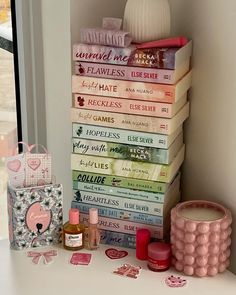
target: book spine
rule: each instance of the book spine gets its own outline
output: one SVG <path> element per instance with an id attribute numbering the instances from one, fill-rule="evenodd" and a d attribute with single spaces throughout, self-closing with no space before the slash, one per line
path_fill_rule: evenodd
<path id="1" fill-rule="evenodd" d="M 182 125 L 189 115 L 189 102 L 171 119 L 163 118 L 157 118 L 142 116 L 126 114 L 111 113 L 107 112 L 102 112 L 90 110 L 71 108 L 71 118 L 72 122 L 76 122 L 80 123 L 110 127 L 114 127 L 119 126 L 119 128 L 145 132 L 156 133 L 162 134 L 169 135 L 175 131 L 178 127 Z"/>
<path id="2" fill-rule="evenodd" d="M 77 181 L 73 181 L 73 188 L 74 190 L 78 190 L 96 193 L 103 194 L 111 195 L 139 200 L 146 201 L 164 203 L 165 194 L 148 192 L 144 191 L 137 190 L 124 188 L 117 187 L 113 186 L 113 187 L 106 186 L 94 184 L 89 184 Z"/>
<path id="3" fill-rule="evenodd" d="M 96 141 L 77 138 L 72 138 L 72 152 L 76 154 L 92 155 L 95 156 L 108 157 L 118 159 L 127 159 L 133 161 L 141 161 L 154 163 L 165 164 L 169 164 L 170 155 L 168 149 L 161 149 L 130 145 L 117 143 L 107 142 L 103 141 L 103 142 Z"/>
<path id="4" fill-rule="evenodd" d="M 93 95 L 106 96 L 139 100 L 155 101 L 156 102 L 172 103 L 176 102 L 187 92 L 191 85 L 191 71 L 180 80 L 176 84 L 172 85 L 138 82 L 134 81 L 123 81 L 111 79 L 106 79 L 90 77 L 85 77 L 73 75 L 72 78 L 72 93 L 79 93 Z"/>
<path id="5" fill-rule="evenodd" d="M 130 66 L 118 65 L 104 64 L 84 62 L 75 62 L 75 75 L 94 77 L 122 80 L 128 80 L 142 82 L 154 83 L 171 84 L 175 83 L 175 70 L 168 70 L 162 69 L 134 67 Z"/>
<path id="6" fill-rule="evenodd" d="M 73 101 L 73 107 L 81 109 L 87 109 L 101 111 L 113 112 L 118 113 L 122 113 L 150 116 L 154 117 L 171 118 L 175 115 L 180 108 L 186 103 L 186 96 L 185 94 L 180 104 L 177 106 L 178 102 L 174 104 L 160 103 L 156 102 L 136 100 L 137 101 L 126 99 L 122 99 L 109 97 L 98 96 L 82 94 L 75 94 Z"/>
<path id="7" fill-rule="evenodd" d="M 163 239 L 163 227 L 161 226 L 157 226 L 142 224 L 132 222 L 124 220 L 121 220 L 104 217 L 100 217 L 99 219 L 98 226 L 100 229 L 105 230 L 113 231 L 132 235 L 136 235 L 136 231 L 141 228 L 146 229 L 148 229 L 151 233 L 151 237 L 154 238 L 159 239 Z M 80 221 L 83 223 L 88 223 L 89 218 L 88 214 L 81 213 L 80 216 Z"/>
<path id="8" fill-rule="evenodd" d="M 175 139 L 182 131 L 182 127 L 179 127 L 173 134 L 169 135 L 146 133 L 129 130 L 114 128 L 103 127 L 94 125 L 89 125 L 78 123 L 72 123 L 72 133 L 74 138 L 80 138 L 94 140 L 111 142 L 144 146 L 167 149 L 171 145 Z"/>
<path id="9" fill-rule="evenodd" d="M 133 46 L 125 48 L 117 48 L 105 46 L 90 45 L 84 44 L 77 44 L 73 46 L 73 60 L 78 61 L 90 62 L 97 63 L 116 64 L 134 66 L 149 67 L 154 68 L 175 69 L 175 55 L 179 48 L 155 48 L 141 49 L 137 49 Z"/>
<path id="10" fill-rule="evenodd" d="M 136 247 L 136 236 L 134 235 L 127 234 L 116 232 L 105 230 L 101 230 L 100 228 L 100 243 L 103 244 L 113 245 L 113 246 L 130 248 L 135 249 Z"/>
<path id="11" fill-rule="evenodd" d="M 89 172 L 79 171 L 73 171 L 72 176 L 73 174 L 73 181 L 78 181 L 81 183 L 91 184 L 95 184 L 101 186 L 115 187 L 146 191 L 156 193 L 160 193 L 164 194 L 167 190 L 169 186 L 169 184 L 161 182 L 148 181 L 144 180 L 127 178 L 126 177 L 122 177 L 111 175 L 97 174 Z"/>
<path id="12" fill-rule="evenodd" d="M 169 85 L 149 83 L 139 82 L 126 81 L 122 81 L 111 79 L 106 79 L 80 76 L 72 75 L 72 93 L 80 93 L 84 94 L 106 96 L 122 98 L 127 98 L 137 100 L 145 100 L 152 101 L 169 103 L 173 103 L 178 100 L 175 96 L 175 89 L 177 84 L 173 85 Z"/>
<path id="13" fill-rule="evenodd" d="M 128 177 L 138 179 L 142 179 L 156 181 L 166 182 L 170 182 L 176 173 L 183 161 L 184 157 L 184 153 L 185 147 L 183 146 L 175 158 L 170 165 L 155 164 L 143 162 L 137 162 L 125 160 L 116 159 L 99 157 L 93 156 L 81 155 L 71 154 L 71 169 L 75 170 L 98 173 L 121 176 L 122 177 Z"/>
<path id="14" fill-rule="evenodd" d="M 89 209 L 92 208 L 97 208 L 99 216 L 104 217 L 126 220 L 132 222 L 142 223 L 146 224 L 153 225 L 163 226 L 163 217 L 148 214 L 144 214 L 142 213 L 123 210 L 118 208 L 119 209 L 115 208 L 104 207 L 93 205 L 72 201 L 72 208 L 77 208 L 82 213 L 89 214 Z"/>
<path id="15" fill-rule="evenodd" d="M 140 200 L 126 198 L 122 198 L 118 196 L 115 196 L 95 193 L 78 190 L 74 190 L 74 200 L 78 202 L 85 203 L 98 206 L 102 206 L 111 208 L 115 208 L 123 210 L 129 210 L 127 211 L 137 212 L 145 214 L 157 215 L 162 217 L 163 215 L 163 203 L 152 202 L 148 202 Z"/>

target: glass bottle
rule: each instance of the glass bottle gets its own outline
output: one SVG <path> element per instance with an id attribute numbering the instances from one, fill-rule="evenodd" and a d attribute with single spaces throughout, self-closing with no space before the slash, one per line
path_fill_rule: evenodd
<path id="1" fill-rule="evenodd" d="M 79 250 L 83 248 L 84 248 L 84 225 L 79 223 L 79 210 L 75 208 L 69 210 L 69 221 L 64 224 L 63 229 L 63 245 L 65 249 L 75 251 Z"/>
<path id="2" fill-rule="evenodd" d="M 89 222 L 87 230 L 87 246 L 89 250 L 95 250 L 99 247 L 100 239 L 100 234 L 98 228 L 98 210 L 95 208 L 90 208 L 89 211 Z"/>

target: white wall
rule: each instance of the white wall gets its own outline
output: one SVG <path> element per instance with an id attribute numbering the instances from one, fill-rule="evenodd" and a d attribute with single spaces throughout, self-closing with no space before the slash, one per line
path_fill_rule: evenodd
<path id="1" fill-rule="evenodd" d="M 68 212 L 72 198 L 72 180 L 70 167 L 71 135 L 70 109 L 71 103 L 71 43 L 79 42 L 79 31 L 81 26 L 86 26 L 101 25 L 103 16 L 114 16 L 119 17 L 123 16 L 123 11 L 126 0 L 42 0 L 43 34 L 45 81 L 46 109 L 47 127 L 47 146 L 53 157 L 53 170 L 58 182 L 62 183 L 64 187 L 64 219 L 67 220 Z"/>
<path id="2" fill-rule="evenodd" d="M 183 199 L 207 199 L 221 203 L 231 209 L 234 218 L 233 227 L 233 241 L 232 250 L 236 248 L 236 57 L 235 53 L 236 43 L 235 23 L 236 17 L 236 0 L 170 0 L 172 12 L 172 26 L 173 34 L 179 34 L 186 35 L 194 40 L 193 62 L 194 73 L 193 78 L 193 85 L 191 93 L 191 114 L 185 129 L 185 140 L 187 144 L 187 150 L 183 176 Z M 232 251 L 231 270 L 236 274 L 236 251 Z"/>
<path id="3" fill-rule="evenodd" d="M 102 17 L 118 17 L 123 18 L 124 9 L 126 0 L 71 0 L 71 40 L 72 44 L 73 44 L 79 41 L 80 31 L 80 27 L 91 27 L 96 26 L 100 27 L 102 24 Z"/>

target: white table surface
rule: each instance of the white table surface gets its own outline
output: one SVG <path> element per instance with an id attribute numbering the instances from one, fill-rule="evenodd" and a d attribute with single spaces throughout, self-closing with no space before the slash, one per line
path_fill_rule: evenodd
<path id="1" fill-rule="evenodd" d="M 26 251 L 13 251 L 9 249 L 8 241 L 0 241 L 0 295 L 47 295 L 51 294 L 60 295 L 86 294 L 90 295 L 94 294 L 105 295 L 110 294 L 114 295 L 129 294 L 135 295 L 162 294 L 167 295 L 172 294 L 205 295 L 216 294 L 227 295 L 236 294 L 236 276 L 227 271 L 212 278 L 202 278 L 186 277 L 176 272 L 172 269 L 165 272 L 159 273 L 149 271 L 146 266 L 146 262 L 140 261 L 135 259 L 135 251 L 128 249 L 129 255 L 123 259 L 115 260 L 111 260 L 104 253 L 105 249 L 112 247 L 102 245 L 99 250 L 90 252 L 85 250 L 80 251 L 92 253 L 92 259 L 89 266 L 72 266 L 68 262 L 72 252 L 58 248 L 58 255 L 52 264 L 44 265 L 41 259 L 39 266 L 31 262 L 30 258 L 26 257 Z M 130 263 L 134 265 L 138 265 L 143 268 L 138 279 L 133 279 L 119 276 L 112 273 L 115 269 L 124 263 Z M 167 276 L 172 274 L 187 279 L 187 286 L 180 288 L 171 288 L 165 285 L 164 281 Z M 48 250 L 45 248 L 33 249 L 39 251 Z"/>

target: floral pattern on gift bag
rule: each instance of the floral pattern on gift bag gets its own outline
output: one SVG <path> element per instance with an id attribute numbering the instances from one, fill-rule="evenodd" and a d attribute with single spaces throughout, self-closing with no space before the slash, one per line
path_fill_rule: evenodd
<path id="1" fill-rule="evenodd" d="M 19 189 L 8 186 L 8 200 L 9 222 L 9 231 L 11 234 L 10 244 L 12 249 L 19 250 L 34 247 L 50 245 L 61 242 L 61 231 L 63 222 L 62 215 L 62 184 L 53 184 L 37 187 L 19 188 Z"/>
<path id="2" fill-rule="evenodd" d="M 51 156 L 45 148 L 44 146 L 40 145 L 43 149 L 45 153 L 32 153 L 33 148 L 37 146 L 38 145 L 34 145 L 30 146 L 30 153 L 25 154 L 25 185 L 26 187 L 36 185 L 43 185 L 52 183 L 51 166 Z"/>

